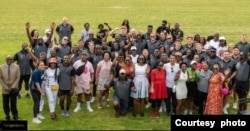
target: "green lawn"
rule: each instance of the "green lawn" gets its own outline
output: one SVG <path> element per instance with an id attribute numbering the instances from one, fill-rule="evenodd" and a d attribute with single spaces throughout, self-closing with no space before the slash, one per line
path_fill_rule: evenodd
<path id="1" fill-rule="evenodd" d="M 107 21 L 112 28 L 118 27 L 125 18 L 129 19 L 131 27 L 145 33 L 148 24 L 154 25 L 154 30 L 160 25 L 162 20 L 164 19 L 173 24 L 178 21 L 182 30 L 184 31 L 185 37 L 189 35 L 194 36 L 197 32 L 202 36 L 207 36 L 217 32 L 226 37 L 228 43 L 235 43 L 239 41 L 242 33 L 250 34 L 250 29 L 249 16 L 250 12 L 249 8 L 250 0 L 211 0 L 207 1 L 195 0 L 134 0 L 85 0 L 62 0 L 58 1 L 48 0 L 47 1 L 41 0 L 37 1 L 31 0 L 0 0 L 1 23 L 0 30 L 1 51 L 0 54 L 0 64 L 3 64 L 5 56 L 9 54 L 13 54 L 21 48 L 21 43 L 28 42 L 25 32 L 24 24 L 29 21 L 31 25 L 31 30 L 36 28 L 40 31 L 40 36 L 44 36 L 44 30 L 53 22 L 59 24 L 64 16 L 68 16 L 69 22 L 74 26 L 75 31 L 72 37 L 74 45 L 80 37 L 80 33 L 85 22 L 91 23 L 91 29 L 97 32 L 97 25 Z M 86 112 L 85 103 L 80 113 L 72 113 L 71 117 L 59 117 L 59 121 L 54 122 L 49 119 L 48 105 L 47 104 L 43 113 L 46 117 L 41 125 L 36 125 L 32 123 L 32 107 L 33 103 L 31 99 L 22 98 L 18 103 L 19 114 L 22 119 L 28 120 L 28 127 L 30 130 L 67 129 L 116 129 L 127 130 L 131 129 L 166 130 L 170 130 L 170 119 L 164 116 L 159 119 L 153 119 L 149 118 L 150 109 L 147 109 L 144 118 L 139 117 L 133 118 L 130 112 L 128 115 L 119 119 L 114 119 L 114 112 L 112 108 L 97 110 L 95 104 L 92 104 L 95 109 L 93 113 Z M 5 119 L 1 103 L 0 108 L 0 119 Z M 75 107 L 76 100 L 74 95 L 72 107 Z M 57 115 L 61 110 L 57 107 Z M 0 97 L 1 102 L 3 97 Z"/>

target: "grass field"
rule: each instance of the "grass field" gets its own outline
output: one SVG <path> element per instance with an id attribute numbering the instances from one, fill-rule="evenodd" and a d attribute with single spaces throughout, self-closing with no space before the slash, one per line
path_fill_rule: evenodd
<path id="1" fill-rule="evenodd" d="M 88 21 L 91 25 L 91 29 L 97 32 L 97 25 L 107 21 L 112 28 L 118 27 L 125 18 L 129 19 L 131 27 L 142 32 L 146 32 L 148 23 L 154 25 L 154 29 L 161 25 L 161 21 L 165 19 L 173 25 L 175 22 L 179 22 L 185 36 L 192 35 L 198 33 L 202 36 L 207 36 L 217 32 L 226 37 L 228 43 L 235 43 L 239 41 L 242 33 L 250 34 L 250 29 L 249 16 L 250 12 L 249 8 L 250 0 L 211 0 L 207 1 L 193 0 L 132 0 L 90 0 L 62 0 L 58 1 L 48 0 L 0 0 L 1 23 L 0 30 L 1 51 L 0 52 L 0 64 L 3 64 L 5 56 L 9 54 L 13 54 L 21 48 L 21 43 L 28 42 L 25 32 L 24 24 L 29 21 L 32 29 L 38 29 L 40 33 L 40 37 L 44 35 L 44 30 L 53 22 L 59 24 L 64 16 L 68 16 L 69 22 L 74 26 L 75 31 L 72 37 L 74 45 L 80 37 L 80 33 L 83 28 L 83 24 Z M 131 113 L 126 116 L 119 119 L 114 119 L 114 112 L 112 108 L 97 110 L 95 104 L 91 104 L 95 109 L 93 113 L 87 113 L 84 104 L 80 113 L 72 113 L 71 117 L 59 117 L 59 121 L 55 122 L 50 119 L 47 104 L 43 113 L 47 117 L 40 126 L 32 123 L 32 107 L 33 103 L 31 99 L 22 98 L 18 103 L 19 114 L 22 119 L 28 120 L 28 130 L 45 130 L 56 129 L 60 130 L 67 129 L 83 129 L 88 130 L 93 129 L 97 130 L 108 129 L 135 130 L 170 130 L 170 119 L 164 116 L 159 119 L 153 119 L 149 118 L 150 109 L 147 109 L 144 118 L 139 117 L 133 118 Z M 0 119 L 5 119 L 1 103 L 0 108 Z M 76 100 L 74 96 L 72 106 L 74 109 Z M 61 110 L 57 107 L 57 115 Z M 2 103 L 2 96 L 0 100 Z"/>

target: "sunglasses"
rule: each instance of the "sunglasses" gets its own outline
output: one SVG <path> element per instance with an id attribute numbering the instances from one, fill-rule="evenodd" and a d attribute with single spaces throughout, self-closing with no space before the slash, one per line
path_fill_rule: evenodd
<path id="1" fill-rule="evenodd" d="M 172 74 L 174 71 L 172 66 L 171 69 Z"/>

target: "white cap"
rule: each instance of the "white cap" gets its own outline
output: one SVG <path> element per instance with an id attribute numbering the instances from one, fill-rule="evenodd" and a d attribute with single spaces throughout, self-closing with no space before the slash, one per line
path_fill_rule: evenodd
<path id="1" fill-rule="evenodd" d="M 220 35 L 219 40 L 225 40 L 227 39 L 223 36 L 221 36 Z"/>
<path id="2" fill-rule="evenodd" d="M 132 46 L 131 49 L 132 50 L 137 50 L 136 46 Z"/>
<path id="3" fill-rule="evenodd" d="M 51 33 L 50 29 L 46 29 L 45 32 L 45 34 L 50 34 Z"/>
<path id="4" fill-rule="evenodd" d="M 191 60 L 191 65 L 196 64 L 197 64 L 197 61 L 193 60 L 192 62 Z"/>
<path id="5" fill-rule="evenodd" d="M 125 73 L 127 72 L 123 69 L 122 68 L 119 72 L 119 74 L 124 73 Z"/>

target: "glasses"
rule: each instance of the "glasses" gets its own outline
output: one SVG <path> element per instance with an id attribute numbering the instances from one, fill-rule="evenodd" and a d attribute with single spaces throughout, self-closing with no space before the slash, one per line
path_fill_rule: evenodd
<path id="1" fill-rule="evenodd" d="M 174 71 L 172 66 L 171 69 L 172 74 Z"/>
<path id="2" fill-rule="evenodd" d="M 69 40 L 67 39 L 62 39 L 67 41 Z"/>

